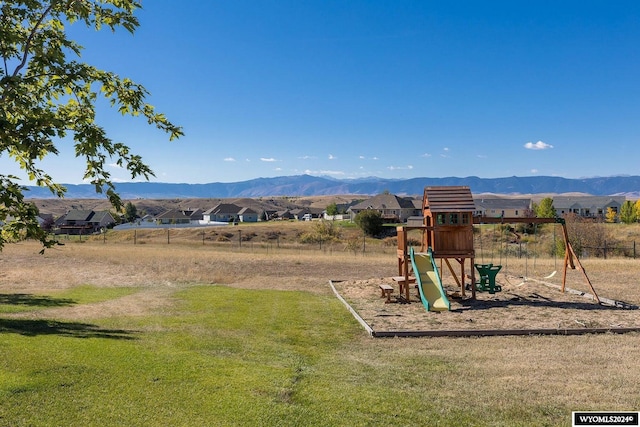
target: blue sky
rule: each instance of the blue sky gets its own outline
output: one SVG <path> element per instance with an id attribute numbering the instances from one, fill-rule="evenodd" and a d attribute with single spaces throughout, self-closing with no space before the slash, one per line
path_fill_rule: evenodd
<path id="1" fill-rule="evenodd" d="M 261 177 L 307 174 L 346 178 L 377 177 L 392 178 L 466 176 L 492 177 L 550 175 L 570 178 L 640 174 L 640 1 L 479 1 L 225 0 L 145 0 L 138 16 L 142 25 L 133 36 L 124 31 L 95 33 L 71 26 L 71 34 L 86 48 L 81 59 L 140 82 L 152 93 L 148 101 L 186 131 L 184 137 L 173 142 L 141 120 L 126 118 L 105 110 L 97 117 L 115 140 L 126 142 L 149 163 L 158 176 L 152 181 L 182 183 L 234 182 Z M 81 183 L 82 164 L 73 160 L 73 148 L 62 144 L 60 157 L 44 162 L 58 182 Z M 115 180 L 127 180 L 125 172 L 114 167 L 111 171 Z M 6 158 L 0 158 L 0 166 L 10 168 Z"/>

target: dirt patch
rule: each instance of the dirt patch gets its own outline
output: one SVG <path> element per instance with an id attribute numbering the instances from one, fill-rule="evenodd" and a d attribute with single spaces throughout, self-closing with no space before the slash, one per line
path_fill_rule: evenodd
<path id="1" fill-rule="evenodd" d="M 626 309 L 599 304 L 591 298 L 568 292 L 562 293 L 557 289 L 539 281 L 514 279 L 510 282 L 501 283 L 502 291 L 494 294 L 478 291 L 476 301 L 467 298 L 463 299 L 451 297 L 456 290 L 450 286 L 445 287 L 451 303 L 451 310 L 442 312 L 427 312 L 419 299 L 416 289 L 412 289 L 411 303 L 398 302 L 398 287 L 390 277 L 338 282 L 333 284 L 339 293 L 376 332 L 387 331 L 475 330 L 492 329 L 514 330 L 519 329 L 562 329 L 640 327 L 639 311 L 635 309 Z M 392 303 L 385 303 L 385 298 L 381 297 L 380 284 L 394 285 Z"/>

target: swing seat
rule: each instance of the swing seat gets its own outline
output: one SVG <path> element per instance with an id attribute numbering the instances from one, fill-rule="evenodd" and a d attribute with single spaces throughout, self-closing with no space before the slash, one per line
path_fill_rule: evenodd
<path id="1" fill-rule="evenodd" d="M 503 266 L 490 264 L 474 264 L 480 276 L 480 280 L 476 284 L 476 290 L 483 292 L 488 292 L 492 294 L 503 291 L 500 285 L 496 285 L 495 278 Z"/>

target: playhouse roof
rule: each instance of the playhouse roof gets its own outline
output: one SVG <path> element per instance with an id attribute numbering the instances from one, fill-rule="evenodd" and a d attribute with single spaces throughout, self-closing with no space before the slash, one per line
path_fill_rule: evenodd
<path id="1" fill-rule="evenodd" d="M 469 187 L 465 186 L 435 186 L 431 187 L 426 187 L 424 191 L 423 208 L 424 211 L 429 210 L 432 212 L 471 212 L 475 211 L 475 204 Z"/>

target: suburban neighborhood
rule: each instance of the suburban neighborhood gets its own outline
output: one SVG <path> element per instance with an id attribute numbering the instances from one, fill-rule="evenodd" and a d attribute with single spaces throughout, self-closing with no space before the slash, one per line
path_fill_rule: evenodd
<path id="1" fill-rule="evenodd" d="M 357 214 L 365 210 L 377 210 L 386 223 L 400 223 L 421 224 L 423 219 L 420 215 L 422 199 L 417 197 L 404 197 L 385 192 L 350 204 L 336 205 L 339 215 L 329 215 L 326 209 L 307 207 L 284 209 L 260 208 L 253 200 L 250 206 L 233 203 L 219 203 L 212 207 L 195 207 L 167 209 L 155 215 L 145 214 L 138 217 L 133 225 L 148 227 L 190 227 L 220 225 L 266 221 L 308 221 L 320 219 L 335 220 L 353 220 Z M 52 221 L 51 214 L 42 213 L 42 221 L 53 222 L 52 228 L 58 234 L 86 235 L 100 232 L 126 222 L 110 211 L 99 211 L 80 209 L 72 209 Z M 586 218 L 603 220 L 608 211 L 619 212 L 626 200 L 625 196 L 553 196 L 553 206 L 558 217 L 568 214 L 573 214 Z M 475 206 L 474 216 L 497 217 L 528 217 L 533 215 L 534 202 L 533 198 L 506 197 L 494 195 L 477 195 L 473 197 Z"/>

